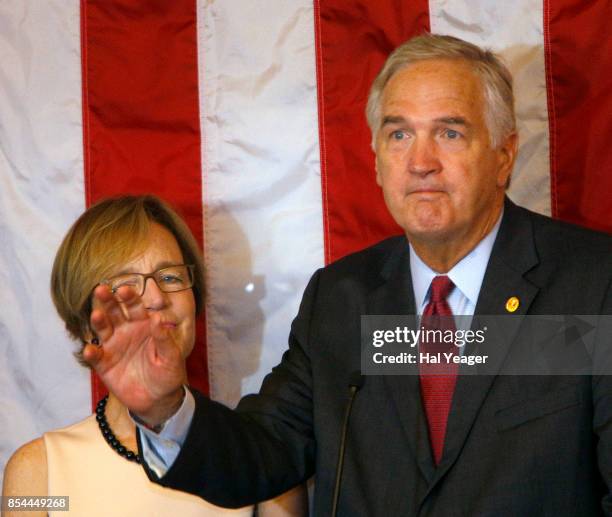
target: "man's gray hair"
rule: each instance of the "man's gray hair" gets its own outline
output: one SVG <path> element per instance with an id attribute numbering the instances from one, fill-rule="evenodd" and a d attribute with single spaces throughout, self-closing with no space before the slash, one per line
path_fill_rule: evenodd
<path id="1" fill-rule="evenodd" d="M 372 146 L 374 147 L 377 134 L 380 127 L 380 107 L 383 90 L 395 73 L 415 62 L 433 59 L 446 59 L 463 60 L 469 63 L 482 81 L 485 99 L 485 121 L 491 137 L 491 145 L 495 148 L 499 146 L 505 138 L 515 131 L 516 125 L 514 109 L 514 99 L 511 74 L 498 56 L 489 50 L 484 50 L 475 45 L 452 36 L 425 34 L 411 39 L 396 48 L 390 55 L 371 86 L 366 109 L 366 117 L 372 133 Z"/>

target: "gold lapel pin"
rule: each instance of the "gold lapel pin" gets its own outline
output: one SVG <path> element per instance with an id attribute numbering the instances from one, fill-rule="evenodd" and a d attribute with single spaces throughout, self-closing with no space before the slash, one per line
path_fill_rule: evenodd
<path id="1" fill-rule="evenodd" d="M 515 312 L 518 308 L 520 304 L 519 300 L 517 297 L 513 296 L 508 299 L 505 306 L 506 310 L 511 313 Z"/>

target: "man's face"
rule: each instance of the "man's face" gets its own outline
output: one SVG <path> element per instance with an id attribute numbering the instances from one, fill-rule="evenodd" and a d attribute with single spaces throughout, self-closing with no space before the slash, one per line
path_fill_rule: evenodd
<path id="1" fill-rule="evenodd" d="M 502 207 L 505 187 L 513 162 L 516 136 L 510 137 L 496 149 L 492 148 L 488 129 L 485 122 L 485 108 L 483 88 L 479 79 L 466 62 L 457 60 L 428 60 L 412 64 L 396 73 L 387 84 L 382 94 L 380 126 L 375 143 L 377 182 L 382 188 L 386 204 L 392 216 L 404 230 L 411 241 L 424 245 L 451 242 L 468 242 L 474 245 L 487 234 L 494 225 Z"/>

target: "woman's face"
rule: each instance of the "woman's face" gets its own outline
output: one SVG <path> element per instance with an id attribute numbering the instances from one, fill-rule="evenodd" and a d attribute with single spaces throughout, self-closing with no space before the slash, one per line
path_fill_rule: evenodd
<path id="1" fill-rule="evenodd" d="M 173 334 L 182 349 L 184 359 L 190 354 L 193 348 L 195 339 L 195 313 L 196 305 L 192 288 L 180 291 L 167 293 L 161 291 L 153 278 L 148 278 L 142 298 L 144 307 L 150 314 L 157 313 L 163 323 Z M 184 259 L 176 239 L 166 228 L 157 223 L 152 223 L 144 252 L 112 272 L 112 276 L 128 273 L 140 273 L 149 274 L 167 266 L 184 264 Z"/>

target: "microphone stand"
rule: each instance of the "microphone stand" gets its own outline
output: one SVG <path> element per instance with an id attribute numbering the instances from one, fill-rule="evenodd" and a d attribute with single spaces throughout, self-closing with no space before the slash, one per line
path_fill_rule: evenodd
<path id="1" fill-rule="evenodd" d="M 349 397 L 344 416 L 338 460 L 336 468 L 336 475 L 332 507 L 332 517 L 336 517 L 338 508 L 339 497 L 346 445 L 346 440 L 348 432 L 348 426 L 352 407 L 356 394 L 363 385 L 364 381 L 364 376 L 362 376 L 358 370 L 351 373 L 349 380 Z"/>

